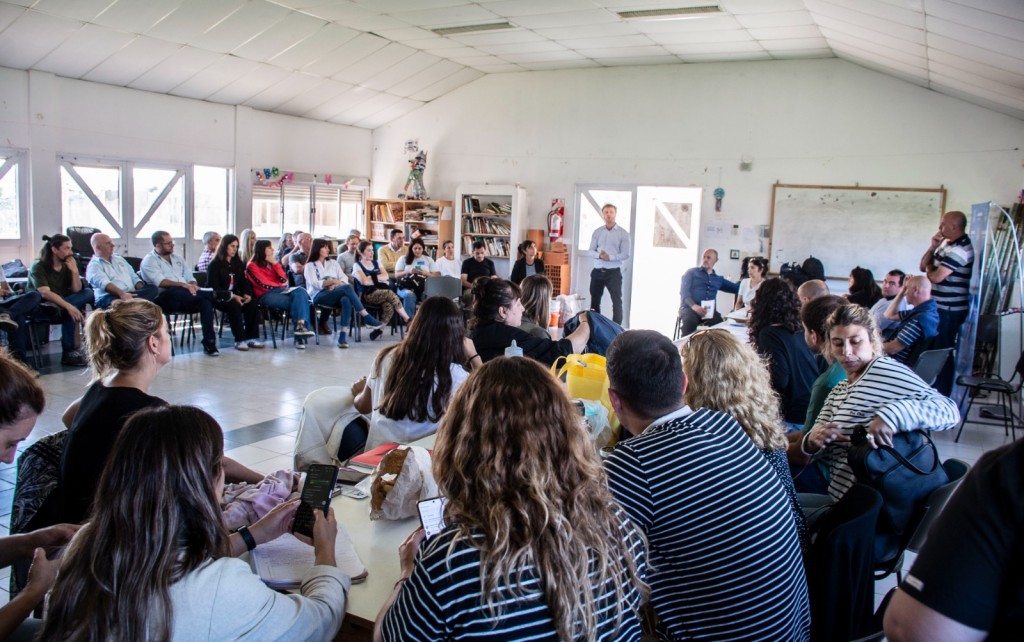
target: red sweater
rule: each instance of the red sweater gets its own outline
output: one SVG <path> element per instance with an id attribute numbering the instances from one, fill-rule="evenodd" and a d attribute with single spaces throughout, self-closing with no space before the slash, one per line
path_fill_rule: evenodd
<path id="1" fill-rule="evenodd" d="M 246 275 L 249 281 L 252 285 L 255 297 L 259 299 L 269 291 L 276 288 L 285 287 L 288 285 L 287 278 L 280 263 L 269 264 L 265 267 L 261 267 L 251 260 L 247 265 L 246 270 Z"/>

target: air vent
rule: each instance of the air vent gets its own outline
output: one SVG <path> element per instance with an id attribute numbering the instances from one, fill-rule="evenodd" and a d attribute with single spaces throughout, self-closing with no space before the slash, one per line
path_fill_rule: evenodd
<path id="1" fill-rule="evenodd" d="M 442 36 L 492 31 L 510 29 L 514 29 L 516 26 L 508 22 L 501 22 L 497 23 L 491 23 L 460 26 L 446 27 L 431 29 L 433 33 Z"/>
<path id="2" fill-rule="evenodd" d="M 691 17 L 698 17 L 702 14 L 717 13 L 721 12 L 720 8 L 716 5 L 703 6 L 642 10 L 636 10 L 617 12 L 621 19 L 635 19 L 662 20 L 681 19 Z"/>

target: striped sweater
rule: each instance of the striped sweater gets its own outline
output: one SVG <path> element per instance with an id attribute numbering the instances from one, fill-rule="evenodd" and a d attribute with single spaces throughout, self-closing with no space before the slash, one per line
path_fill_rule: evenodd
<path id="1" fill-rule="evenodd" d="M 773 642 L 808 639 L 810 620 L 807 589 L 798 539 L 790 503 L 780 479 L 737 422 L 725 413 L 704 409 L 689 413 L 687 407 L 660 419 L 640 435 L 620 444 L 606 461 L 610 489 L 634 522 L 647 534 L 649 545 L 651 602 L 671 640 L 769 640 Z"/>
<path id="2" fill-rule="evenodd" d="M 957 424 L 961 418 L 956 404 L 930 387 L 906 366 L 888 357 L 879 357 L 869 364 L 859 378 L 854 381 L 844 380 L 837 384 L 827 398 L 817 419 L 817 425 L 834 422 L 840 425 L 843 435 L 850 436 L 856 426 L 867 426 L 876 415 L 895 431 L 908 431 L 917 429 L 946 430 Z M 829 495 L 837 501 L 857 482 L 847 460 L 849 442 L 836 441 L 815 455 L 827 466 L 831 476 Z"/>

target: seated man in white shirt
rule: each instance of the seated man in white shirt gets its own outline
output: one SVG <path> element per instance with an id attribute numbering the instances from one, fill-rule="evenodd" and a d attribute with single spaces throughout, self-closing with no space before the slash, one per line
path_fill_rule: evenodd
<path id="1" fill-rule="evenodd" d="M 102 233 L 95 233 L 90 240 L 94 255 L 87 266 L 86 277 L 95 295 L 95 308 L 106 309 L 117 299 L 142 298 L 149 301 L 155 301 L 160 289 L 153 285 L 147 285 L 143 280 L 131 267 L 124 258 L 114 253 L 114 243 L 109 235 Z"/>
<path id="2" fill-rule="evenodd" d="M 898 326 L 899 322 L 886 318 L 885 312 L 891 302 L 903 287 L 906 276 L 904 272 L 898 269 L 893 269 L 885 275 L 881 286 L 883 297 L 870 310 L 871 314 L 875 317 L 879 331 L 883 339 L 887 339 L 891 331 Z M 910 304 L 904 299 L 898 311 L 902 312 L 910 309 Z"/>

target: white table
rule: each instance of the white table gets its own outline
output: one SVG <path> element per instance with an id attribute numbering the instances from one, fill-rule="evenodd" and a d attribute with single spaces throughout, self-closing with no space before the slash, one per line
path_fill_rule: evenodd
<path id="1" fill-rule="evenodd" d="M 674 342 L 677 348 L 680 347 L 689 341 L 690 337 L 698 332 L 713 329 L 719 329 L 724 330 L 735 336 L 743 343 L 749 343 L 748 329 L 746 324 L 736 322 L 730 319 L 727 319 L 719 323 L 711 326 L 701 327 L 696 331 L 679 339 Z"/>
<path id="2" fill-rule="evenodd" d="M 338 494 L 332 501 L 337 521 L 346 528 L 361 559 L 368 571 L 368 576 L 363 582 L 353 584 L 349 592 L 346 610 L 346 624 L 355 628 L 347 633 L 353 634 L 367 627 L 371 628 L 380 610 L 391 594 L 400 574 L 398 546 L 419 526 L 419 519 L 414 516 L 400 521 L 382 520 L 371 521 L 369 517 L 370 499 L 358 500 Z M 430 449 L 434 443 L 434 435 L 417 441 L 410 444 Z M 346 626 L 341 633 L 346 633 Z"/>

